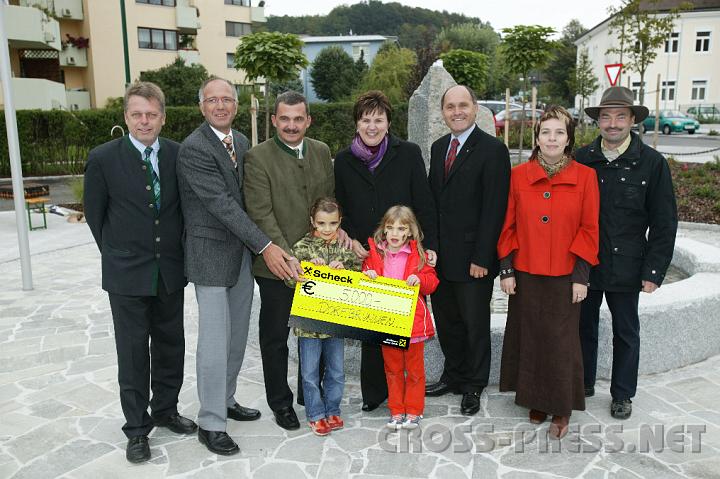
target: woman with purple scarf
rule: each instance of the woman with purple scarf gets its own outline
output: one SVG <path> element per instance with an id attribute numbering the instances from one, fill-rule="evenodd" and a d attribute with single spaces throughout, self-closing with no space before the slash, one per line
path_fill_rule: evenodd
<path id="1" fill-rule="evenodd" d="M 383 215 L 391 206 L 404 205 L 412 208 L 418 219 L 425 236 L 423 243 L 426 248 L 430 262 L 434 265 L 436 257 L 437 235 L 435 207 L 429 187 L 425 167 L 420 148 L 415 144 L 399 139 L 389 133 L 392 116 L 392 108 L 386 95 L 379 91 L 370 91 L 361 95 L 354 104 L 353 115 L 356 126 L 356 132 L 350 147 L 338 153 L 334 164 L 336 197 L 344 212 L 342 227 L 353 240 L 353 250 L 362 260 L 368 256 L 368 238 L 372 235 Z M 387 397 L 387 387 L 380 345 L 363 343 L 361 361 L 361 386 L 364 412 L 376 409 Z"/>

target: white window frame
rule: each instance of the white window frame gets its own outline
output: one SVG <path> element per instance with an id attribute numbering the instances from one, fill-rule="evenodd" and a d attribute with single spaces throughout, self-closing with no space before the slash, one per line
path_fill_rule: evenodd
<path id="1" fill-rule="evenodd" d="M 669 55 L 677 55 L 680 50 L 680 31 L 673 31 L 668 37 L 665 41 L 664 52 Z"/>
<path id="2" fill-rule="evenodd" d="M 690 80 L 691 86 L 690 101 L 700 103 L 706 102 L 707 95 L 709 90 L 709 79 L 705 78 L 694 78 Z M 696 88 L 703 88 L 703 94 L 702 98 L 693 98 L 693 90 Z M 704 85 L 695 85 L 695 82 L 704 82 Z"/>
<path id="3" fill-rule="evenodd" d="M 353 42 L 352 45 L 352 56 L 354 61 L 358 61 L 360 57 L 362 50 L 364 53 L 364 59 L 366 64 L 368 63 L 367 59 L 369 51 L 370 46 L 370 42 Z M 357 48 L 357 53 L 355 52 Z"/>
<path id="4" fill-rule="evenodd" d="M 693 46 L 693 52 L 696 54 L 711 54 L 712 50 L 713 29 L 709 27 L 705 28 L 697 28 L 695 31 L 695 36 Z M 698 40 L 707 41 L 707 50 L 697 50 L 697 44 Z M 705 33 L 709 33 L 709 36 L 705 37 L 706 36 L 700 37 L 697 35 L 700 33 Z"/>
<path id="5" fill-rule="evenodd" d="M 672 80 L 663 80 L 661 83 L 661 96 L 660 100 L 663 101 L 674 102 L 677 96 L 677 81 L 673 79 Z M 672 92 L 672 98 L 670 98 L 670 92 Z"/>

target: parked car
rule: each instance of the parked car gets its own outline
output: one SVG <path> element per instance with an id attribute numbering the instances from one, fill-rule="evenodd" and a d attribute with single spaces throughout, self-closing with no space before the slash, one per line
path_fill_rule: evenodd
<path id="1" fill-rule="evenodd" d="M 688 108 L 687 112 L 690 117 L 695 118 L 699 120 L 720 121 L 720 109 L 713 105 L 711 106 L 695 106 Z"/>
<path id="2" fill-rule="evenodd" d="M 577 108 L 567 108 L 567 110 L 572 116 L 576 125 L 580 124 L 579 123 L 580 110 Z M 591 125 L 596 126 L 598 123 L 587 115 L 587 114 L 583 114 L 583 121 L 585 125 Z"/>
<path id="3" fill-rule="evenodd" d="M 484 106 L 492 111 L 494 115 L 506 108 L 506 104 L 505 101 L 485 100 L 480 100 L 476 103 L 481 106 Z M 522 109 L 522 105 L 510 101 L 510 108 L 513 109 L 515 108 Z"/>
<path id="4" fill-rule="evenodd" d="M 505 124 L 508 114 L 508 110 L 502 110 L 495 115 L 495 125 L 497 136 L 504 133 Z M 523 117 L 523 110 L 521 109 L 511 109 L 509 114 L 510 116 L 511 127 L 518 126 L 520 121 Z M 526 127 L 530 127 L 532 123 L 533 110 L 529 109 L 525 109 L 525 123 Z M 543 111 L 537 109 L 534 110 L 535 122 L 537 122 L 542 115 Z"/>
<path id="5" fill-rule="evenodd" d="M 659 129 L 663 134 L 668 135 L 674 132 L 682 132 L 686 131 L 690 134 L 693 134 L 699 129 L 700 125 L 698 121 L 689 117 L 680 111 L 672 110 L 661 110 L 659 117 Z M 653 131 L 655 124 L 655 112 L 651 110 L 649 116 L 642 122 L 643 132 Z"/>

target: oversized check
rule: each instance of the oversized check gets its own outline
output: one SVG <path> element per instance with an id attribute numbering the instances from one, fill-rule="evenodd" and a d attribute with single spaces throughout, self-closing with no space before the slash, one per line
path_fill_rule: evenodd
<path id="1" fill-rule="evenodd" d="M 405 281 L 382 277 L 372 280 L 360 272 L 332 269 L 326 266 L 317 266 L 309 262 L 302 262 L 305 281 L 296 284 L 291 311 L 290 324 L 310 331 L 326 333 L 338 337 L 348 337 L 376 343 L 408 348 L 410 340 L 419 290 L 419 286 L 408 286 Z"/>

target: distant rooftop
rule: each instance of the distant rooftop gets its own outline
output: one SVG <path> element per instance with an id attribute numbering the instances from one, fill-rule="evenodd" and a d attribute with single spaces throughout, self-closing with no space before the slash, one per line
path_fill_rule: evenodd
<path id="1" fill-rule="evenodd" d="M 372 35 L 342 35 L 338 36 L 301 36 L 300 39 L 306 43 L 320 43 L 341 42 L 354 41 L 352 42 L 363 41 L 376 41 L 393 40 L 397 38 L 392 36 Z"/>

